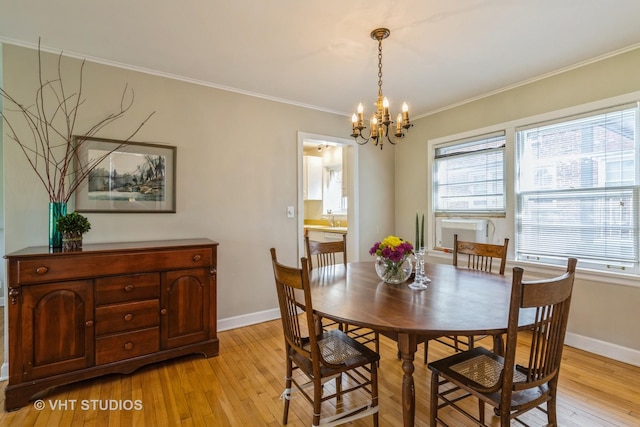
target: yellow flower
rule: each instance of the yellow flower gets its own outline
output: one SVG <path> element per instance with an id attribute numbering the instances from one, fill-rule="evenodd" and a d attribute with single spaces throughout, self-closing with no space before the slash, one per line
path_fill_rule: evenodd
<path id="1" fill-rule="evenodd" d="M 394 248 L 400 245 L 404 241 L 398 237 L 391 235 L 385 238 L 381 243 L 386 246 L 392 248 Z"/>

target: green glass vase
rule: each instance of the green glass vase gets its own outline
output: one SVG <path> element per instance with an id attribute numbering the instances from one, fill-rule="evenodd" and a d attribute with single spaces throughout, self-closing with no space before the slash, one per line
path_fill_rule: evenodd
<path id="1" fill-rule="evenodd" d="M 49 248 L 62 248 L 62 237 L 61 233 L 57 229 L 57 219 L 67 214 L 67 204 L 62 202 L 49 202 Z"/>

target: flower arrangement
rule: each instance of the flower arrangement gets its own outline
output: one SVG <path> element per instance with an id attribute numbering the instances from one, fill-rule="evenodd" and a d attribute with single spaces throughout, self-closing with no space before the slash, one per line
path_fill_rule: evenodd
<path id="1" fill-rule="evenodd" d="M 413 252 L 413 245 L 409 242 L 402 239 L 396 236 L 390 235 L 380 242 L 376 242 L 371 248 L 369 253 L 378 257 L 376 265 L 376 270 L 378 274 L 385 282 L 392 283 L 400 283 L 406 280 L 411 273 L 411 265 L 408 272 L 402 269 L 402 265 Z"/>

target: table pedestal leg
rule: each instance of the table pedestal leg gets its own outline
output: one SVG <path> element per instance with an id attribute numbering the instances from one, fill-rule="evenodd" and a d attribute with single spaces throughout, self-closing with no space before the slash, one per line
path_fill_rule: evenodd
<path id="1" fill-rule="evenodd" d="M 414 359 L 417 348 L 417 340 L 415 335 L 398 334 L 398 347 L 402 360 L 403 377 L 402 388 L 403 425 L 406 427 L 413 427 L 415 423 L 415 388 L 413 376 L 414 368 Z"/>

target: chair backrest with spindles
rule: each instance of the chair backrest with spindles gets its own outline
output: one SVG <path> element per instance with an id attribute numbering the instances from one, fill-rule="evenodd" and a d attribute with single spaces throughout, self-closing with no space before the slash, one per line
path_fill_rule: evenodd
<path id="1" fill-rule="evenodd" d="M 492 272 L 493 262 L 494 258 L 500 260 L 499 274 L 504 275 L 505 271 L 509 238 L 504 238 L 504 245 L 491 244 L 463 241 L 458 240 L 457 235 L 454 235 L 453 266 L 459 266 L 460 255 L 467 255 L 467 261 L 466 266 L 470 269 Z"/>
<path id="2" fill-rule="evenodd" d="M 302 268 L 288 267 L 278 262 L 275 248 L 270 249 L 284 334 L 287 346 L 309 360 L 319 360 L 319 352 L 316 341 L 315 327 L 308 274 L 308 264 L 306 258 L 301 258 Z M 305 307 L 303 316 L 300 316 L 301 307 Z"/>
<path id="3" fill-rule="evenodd" d="M 511 394 L 520 390 L 530 389 L 546 383 L 557 382 L 569 312 L 577 259 L 569 258 L 567 265 L 567 272 L 558 277 L 544 280 L 522 281 L 523 270 L 516 266 L 513 271 L 512 288 L 502 383 L 502 399 L 508 407 L 511 402 Z M 529 331 L 531 335 L 528 359 L 526 365 L 515 364 L 519 328 L 518 324 L 520 311 L 526 309 L 535 310 L 535 320 Z"/>
<path id="4" fill-rule="evenodd" d="M 306 254 L 309 266 L 309 270 L 319 267 L 336 264 L 336 254 L 341 253 L 343 254 L 343 262 L 346 267 L 347 261 L 346 234 L 342 234 L 342 241 L 321 242 L 310 240 L 308 236 L 305 236 L 305 242 Z M 315 266 L 313 261 L 315 258 Z"/>

